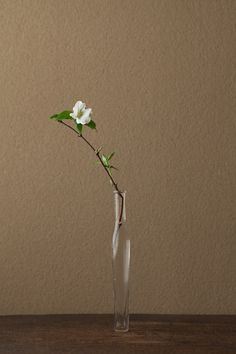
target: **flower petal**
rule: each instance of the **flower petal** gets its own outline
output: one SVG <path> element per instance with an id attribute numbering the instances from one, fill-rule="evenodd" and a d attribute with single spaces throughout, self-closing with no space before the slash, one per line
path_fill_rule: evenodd
<path id="1" fill-rule="evenodd" d="M 85 103 L 84 103 L 81 101 L 77 101 L 73 108 L 73 111 L 76 116 L 78 115 L 79 111 L 83 110 L 86 106 Z"/>
<path id="2" fill-rule="evenodd" d="M 70 113 L 70 116 L 74 119 L 76 119 L 77 116 L 73 113 Z"/>
<path id="3" fill-rule="evenodd" d="M 81 123 L 82 124 L 84 125 L 89 123 L 91 121 L 91 117 L 90 115 L 92 111 L 91 109 L 85 109 L 82 116 L 80 117 Z"/>
<path id="4" fill-rule="evenodd" d="M 81 119 L 79 118 L 77 118 L 75 119 L 77 124 L 82 124 Z"/>

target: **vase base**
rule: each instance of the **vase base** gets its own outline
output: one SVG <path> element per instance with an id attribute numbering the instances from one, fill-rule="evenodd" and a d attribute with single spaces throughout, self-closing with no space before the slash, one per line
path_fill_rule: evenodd
<path id="1" fill-rule="evenodd" d="M 119 329 L 121 328 L 114 328 L 114 331 L 117 333 L 125 333 L 129 331 L 129 328 Z"/>
<path id="2" fill-rule="evenodd" d="M 119 321 L 115 322 L 114 327 L 114 331 L 116 332 L 125 333 L 123 332 L 128 332 L 129 330 L 129 320 L 125 320 L 127 321 Z"/>

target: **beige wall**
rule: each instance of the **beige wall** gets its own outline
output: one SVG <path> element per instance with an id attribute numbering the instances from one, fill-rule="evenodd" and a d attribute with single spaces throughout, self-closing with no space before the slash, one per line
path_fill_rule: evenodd
<path id="1" fill-rule="evenodd" d="M 236 32 L 235 28 L 236 2 L 228 0 L 136 0 L 39 0 L 0 0 L 0 44 L 1 92 L 0 169 L 1 230 L 0 239 L 0 314 L 31 313 L 67 313 L 112 312 L 111 255 L 111 237 L 113 226 L 113 204 L 111 187 L 104 173 L 94 162 L 94 155 L 68 131 L 48 119 L 49 115 L 67 108 L 71 109 L 75 101 L 80 98 L 93 108 L 99 133 L 88 131 L 86 136 L 98 146 L 102 144 L 105 151 L 116 151 L 115 161 L 120 170 L 116 175 L 121 187 L 127 189 L 127 208 L 129 232 L 132 240 L 131 311 L 149 313 L 236 313 L 236 307 L 236 235 L 235 204 L 236 194 L 235 175 L 236 171 L 235 106 Z"/>

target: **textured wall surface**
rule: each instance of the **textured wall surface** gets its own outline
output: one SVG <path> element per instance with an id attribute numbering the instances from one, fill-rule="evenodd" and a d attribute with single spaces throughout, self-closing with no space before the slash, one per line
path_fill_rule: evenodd
<path id="1" fill-rule="evenodd" d="M 69 313 L 112 312 L 111 253 L 111 238 L 113 227 L 113 199 L 111 187 L 103 171 L 96 165 L 93 153 L 69 131 L 48 119 L 49 115 L 65 109 L 71 109 L 78 98 L 83 99 L 93 110 L 99 133 L 87 130 L 87 137 L 98 146 L 102 144 L 105 151 L 117 151 L 114 160 L 120 171 L 115 174 L 120 186 L 127 190 L 127 207 L 128 227 L 132 243 L 131 311 L 147 313 L 236 313 L 236 183 L 236 122 L 236 64 L 236 1 L 164 0 L 0 0 L 1 45 L 0 58 L 1 77 L 0 182 L 0 314 L 33 313 Z"/>

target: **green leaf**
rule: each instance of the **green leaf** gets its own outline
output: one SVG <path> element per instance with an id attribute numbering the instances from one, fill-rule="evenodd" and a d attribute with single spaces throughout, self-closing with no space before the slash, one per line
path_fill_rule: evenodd
<path id="1" fill-rule="evenodd" d="M 112 172 L 110 166 L 107 167 L 107 168 L 110 175 L 112 176 Z"/>
<path id="2" fill-rule="evenodd" d="M 105 155 L 103 155 L 101 156 L 102 160 L 102 161 L 107 168 L 109 165 L 107 158 Z"/>
<path id="3" fill-rule="evenodd" d="M 56 114 L 52 115 L 50 118 L 50 119 L 54 119 L 58 121 L 61 121 L 65 119 L 72 119 L 72 117 L 70 115 L 71 111 L 63 111 L 63 112 Z"/>
<path id="4" fill-rule="evenodd" d="M 115 152 L 112 152 L 111 154 L 107 156 L 107 159 L 110 160 L 112 160 L 110 159 L 114 156 Z"/>
<path id="5" fill-rule="evenodd" d="M 70 111 L 64 111 L 60 113 L 59 113 L 56 119 L 59 120 L 68 119 L 72 119 L 72 116 L 71 118 L 70 113 L 73 113 Z"/>
<path id="6" fill-rule="evenodd" d="M 82 133 L 83 125 L 82 124 L 78 124 L 76 123 L 77 130 L 81 133 Z"/>
<path id="7" fill-rule="evenodd" d="M 51 119 L 57 118 L 58 114 L 55 114 L 49 117 Z"/>
<path id="8" fill-rule="evenodd" d="M 93 120 L 89 120 L 91 121 L 87 124 L 85 125 L 92 129 L 96 129 L 96 124 Z"/>

